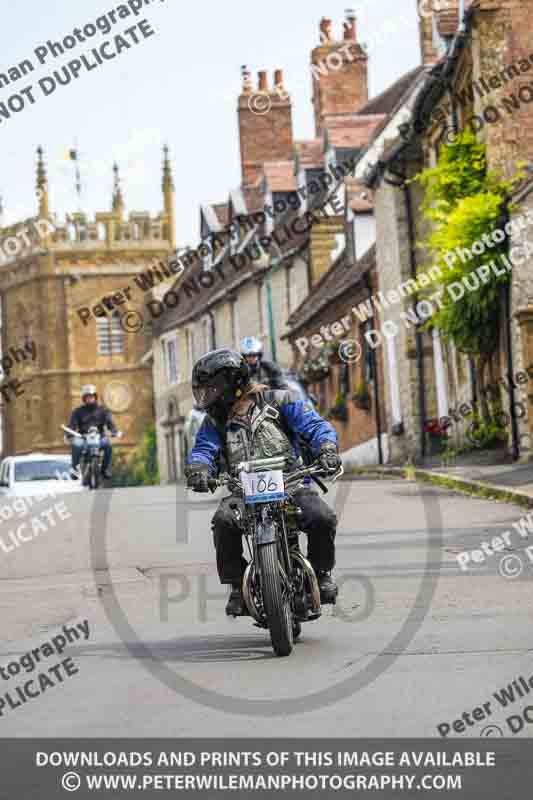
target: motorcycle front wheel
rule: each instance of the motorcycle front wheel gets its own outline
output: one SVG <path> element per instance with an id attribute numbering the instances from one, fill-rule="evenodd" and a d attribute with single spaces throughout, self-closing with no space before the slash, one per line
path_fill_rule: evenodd
<path id="1" fill-rule="evenodd" d="M 259 561 L 263 604 L 268 624 L 273 649 L 277 656 L 288 656 L 292 652 L 293 644 L 293 627 L 292 612 L 288 593 L 284 588 L 279 564 L 276 541 L 259 548 Z"/>
<path id="2" fill-rule="evenodd" d="M 92 458 L 89 469 L 89 487 L 92 491 L 98 489 L 99 481 L 99 469 L 98 458 Z"/>

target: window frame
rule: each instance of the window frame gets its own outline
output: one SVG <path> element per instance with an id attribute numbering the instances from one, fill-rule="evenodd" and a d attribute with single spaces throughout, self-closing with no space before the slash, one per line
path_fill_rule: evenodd
<path id="1" fill-rule="evenodd" d="M 162 336 L 163 358 L 166 381 L 168 386 L 175 386 L 180 382 L 179 361 L 178 336 L 176 332 Z M 175 368 L 175 380 L 172 380 L 171 369 L 170 349 L 168 345 L 173 345 L 174 350 Z"/>

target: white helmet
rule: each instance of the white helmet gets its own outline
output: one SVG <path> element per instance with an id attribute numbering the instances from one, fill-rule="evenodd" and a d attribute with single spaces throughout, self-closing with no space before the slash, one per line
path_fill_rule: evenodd
<path id="1" fill-rule="evenodd" d="M 91 384 L 86 385 L 82 386 L 81 391 L 81 396 L 82 400 L 88 395 L 95 395 L 96 397 L 97 393 L 96 386 Z"/>
<path id="2" fill-rule="evenodd" d="M 245 337 L 241 342 L 241 354 L 244 356 L 256 355 L 261 356 L 263 353 L 263 346 L 260 340 L 254 337 Z"/>

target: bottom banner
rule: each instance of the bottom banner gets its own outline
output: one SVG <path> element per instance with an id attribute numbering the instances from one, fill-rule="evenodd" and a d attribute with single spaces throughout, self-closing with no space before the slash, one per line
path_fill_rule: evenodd
<path id="1" fill-rule="evenodd" d="M 525 800 L 532 796 L 533 748 L 532 740 L 482 739 L 443 742 L 435 740 L 272 739 L 0 739 L 0 799 L 9 800 L 48 800 L 76 793 L 77 798 L 109 797 L 114 800 L 140 793 L 146 798 L 180 794 L 201 798 L 231 796 L 239 798 L 274 797 L 280 792 L 319 798 L 365 796 L 376 798 L 421 798 L 443 796 L 468 799 Z"/>

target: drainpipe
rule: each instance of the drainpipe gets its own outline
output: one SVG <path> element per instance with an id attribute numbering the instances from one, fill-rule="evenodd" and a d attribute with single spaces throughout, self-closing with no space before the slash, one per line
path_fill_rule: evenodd
<path id="1" fill-rule="evenodd" d="M 512 273 L 509 281 L 503 288 L 503 293 L 504 325 L 507 355 L 507 377 L 511 423 L 512 445 L 512 456 L 514 461 L 518 461 L 520 454 L 520 442 L 516 412 L 513 375 L 514 371 L 513 364 L 512 330 L 511 315 L 511 301 Z M 509 220 L 508 206 L 506 205 L 504 211 L 503 222 L 504 226 Z M 507 239 L 506 244 L 507 256 L 510 249 L 509 239 Z"/>
<path id="2" fill-rule="evenodd" d="M 272 361 L 277 363 L 277 349 L 275 325 L 273 309 L 272 288 L 270 274 L 270 270 L 266 275 L 265 283 L 266 287 L 267 307 L 268 319 L 269 335 L 271 346 Z"/>
<path id="3" fill-rule="evenodd" d="M 421 332 L 417 329 L 415 335 L 417 368 L 419 387 L 418 395 L 421 427 L 420 432 L 420 447 L 422 460 L 426 455 L 426 437 L 424 429 L 426 420 L 426 405 L 425 384 L 423 354 L 423 341 Z M 406 210 L 408 233 L 409 245 L 410 267 L 411 277 L 416 280 L 416 261 L 414 249 L 414 243 L 415 239 L 412 207 L 410 194 L 408 186 L 404 183 L 403 188 Z M 414 307 L 416 310 L 417 295 L 414 295 Z"/>
<path id="4" fill-rule="evenodd" d="M 382 433 L 380 404 L 380 391 L 379 378 L 378 361 L 376 351 L 372 349 L 371 354 L 372 373 L 374 380 L 375 421 L 376 427 L 378 447 L 378 453 L 379 465 L 384 465 L 381 437 Z M 365 285 L 368 291 L 368 298 L 371 302 L 372 294 L 372 288 L 369 273 L 365 273 L 364 279 Z"/>
<path id="5" fill-rule="evenodd" d="M 216 338 L 217 340 L 216 331 L 216 319 L 214 314 L 212 310 L 207 311 L 210 321 L 211 327 L 212 341 L 213 349 L 217 349 L 217 345 Z"/>

